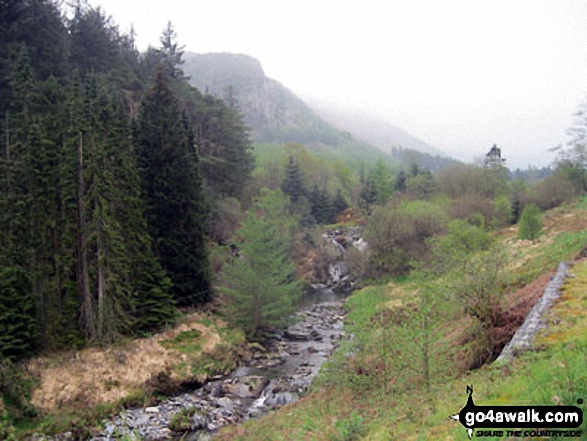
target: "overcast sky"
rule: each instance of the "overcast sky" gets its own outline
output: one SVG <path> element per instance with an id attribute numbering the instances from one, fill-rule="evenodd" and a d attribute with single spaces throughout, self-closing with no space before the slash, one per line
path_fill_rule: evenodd
<path id="1" fill-rule="evenodd" d="M 366 111 L 383 118 L 449 154 L 466 160 L 482 156 L 495 142 L 501 148 L 510 168 L 547 165 L 553 158 L 547 149 L 568 140 L 564 131 L 573 123 L 573 114 L 587 93 L 587 0 L 454 0 L 288 0 L 176 0 L 160 1 L 138 0 L 89 0 L 93 6 L 101 5 L 124 32 L 134 25 L 139 49 L 144 50 L 148 45 L 159 46 L 159 38 L 168 20 L 172 22 L 181 43 L 186 45 L 186 50 L 199 53 L 216 52 L 244 53 L 259 59 L 267 75 L 279 81 L 298 95 L 325 103 Z"/>

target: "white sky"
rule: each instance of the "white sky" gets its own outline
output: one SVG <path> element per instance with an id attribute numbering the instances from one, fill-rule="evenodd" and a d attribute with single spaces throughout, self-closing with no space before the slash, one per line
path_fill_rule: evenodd
<path id="1" fill-rule="evenodd" d="M 186 45 L 186 50 L 199 53 L 216 52 L 244 53 L 259 59 L 266 73 L 302 97 L 365 111 L 380 116 L 451 155 L 467 160 L 484 155 L 495 142 L 500 146 L 510 168 L 547 165 L 554 158 L 546 149 L 567 141 L 565 131 L 573 122 L 573 114 L 587 93 L 587 0 L 197 0 L 169 0 L 164 2 L 143 0 L 89 0 L 93 6 L 101 5 L 124 32 L 134 23 L 139 49 L 144 50 L 148 45 L 159 46 L 159 36 L 170 19 L 181 43 Z"/>

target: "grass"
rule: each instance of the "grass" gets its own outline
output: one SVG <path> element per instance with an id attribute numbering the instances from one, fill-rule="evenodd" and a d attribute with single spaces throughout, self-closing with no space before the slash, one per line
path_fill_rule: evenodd
<path id="1" fill-rule="evenodd" d="M 21 419 L 14 421 L 19 439 L 36 432 L 51 434 L 72 430 L 85 430 L 100 424 L 103 419 L 126 408 L 150 405 L 181 388 L 182 384 L 205 381 L 208 377 L 233 369 L 241 356 L 244 339 L 242 332 L 227 328 L 223 322 L 216 317 L 198 313 L 191 313 L 180 317 L 176 326 L 152 337 L 128 341 L 105 348 L 89 348 L 85 350 L 35 358 L 28 363 L 26 370 L 38 379 L 38 387 L 33 391 L 31 403 L 40 411 L 41 417 L 34 419 Z M 86 436 L 85 432 L 80 434 L 81 440 Z"/>
<path id="2" fill-rule="evenodd" d="M 587 278 L 587 261 L 582 261 L 571 270 L 577 277 L 568 279 L 560 300 L 552 309 L 548 317 L 550 327 L 534 342 L 538 350 L 525 353 L 508 364 L 500 366 L 492 364 L 433 382 L 429 389 L 416 385 L 405 388 L 396 388 L 386 394 L 379 388 L 355 388 L 333 369 L 331 379 L 315 385 L 313 392 L 298 402 L 258 420 L 250 421 L 241 426 L 224 428 L 218 436 L 218 440 L 343 440 L 340 429 L 360 419 L 360 439 L 369 440 L 467 440 L 466 432 L 459 423 L 449 420 L 448 416 L 459 411 L 466 402 L 466 385 L 473 385 L 477 405 L 576 404 L 579 398 L 587 399 Z M 586 200 L 582 200 L 578 205 L 554 210 L 546 216 L 544 235 L 535 243 L 515 240 L 515 227 L 500 233 L 498 238 L 512 257 L 511 279 L 504 286 L 515 289 L 554 269 L 561 260 L 573 260 L 587 247 Z M 383 310 L 401 306 L 412 300 L 419 290 L 410 278 L 367 287 L 354 293 L 346 303 L 350 310 L 345 327 L 360 339 L 379 332 L 372 320 Z M 436 334 L 449 334 L 460 325 L 454 321 L 433 329 Z"/>

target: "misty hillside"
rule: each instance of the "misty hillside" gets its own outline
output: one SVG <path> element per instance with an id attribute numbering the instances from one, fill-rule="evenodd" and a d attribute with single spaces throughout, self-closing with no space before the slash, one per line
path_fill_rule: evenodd
<path id="1" fill-rule="evenodd" d="M 184 57 L 185 61 L 183 68 L 186 75 L 190 77 L 190 83 L 202 91 L 219 97 L 226 98 L 229 86 L 232 86 L 233 94 L 243 113 L 245 124 L 250 127 L 253 140 L 257 142 L 270 143 L 298 142 L 317 149 L 344 153 L 348 155 L 366 157 L 378 157 L 381 151 L 368 143 L 356 140 L 347 132 L 339 130 L 323 120 L 299 98 L 276 80 L 266 77 L 259 61 L 249 56 L 241 54 L 220 53 L 198 54 L 187 52 Z"/>
<path id="2" fill-rule="evenodd" d="M 351 132 L 356 138 L 380 148 L 384 152 L 389 153 L 392 147 L 401 147 L 435 155 L 446 156 L 443 152 L 410 134 L 404 130 L 379 117 L 357 111 L 328 106 L 322 104 L 318 102 L 311 102 L 310 105 L 320 116 L 334 126 Z"/>

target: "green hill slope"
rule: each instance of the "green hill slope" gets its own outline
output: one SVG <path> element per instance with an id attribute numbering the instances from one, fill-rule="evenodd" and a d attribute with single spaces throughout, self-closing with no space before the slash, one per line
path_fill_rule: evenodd
<path id="1" fill-rule="evenodd" d="M 507 364 L 492 363 L 477 369 L 469 368 L 475 331 L 458 302 L 443 302 L 444 306 L 426 316 L 436 324 L 424 339 L 422 332 L 427 321 L 409 323 L 409 315 L 423 306 L 418 299 L 430 286 L 428 282 L 410 277 L 367 287 L 354 293 L 346 304 L 350 311 L 344 325 L 361 344 L 342 348 L 307 397 L 263 418 L 221 431 L 218 440 L 375 440 L 468 440 L 467 433 L 461 424 L 448 418 L 466 404 L 466 385 L 474 386 L 476 405 L 579 405 L 585 413 L 587 388 L 587 332 L 587 259 L 587 206 L 584 199 L 579 203 L 560 207 L 543 214 L 544 234 L 536 241 L 517 240 L 517 227 L 506 228 L 496 235 L 499 247 L 510 257 L 504 278 L 499 280 L 501 300 L 510 313 L 530 309 L 529 299 L 539 297 L 559 262 L 574 260 L 572 275 L 563 286 L 561 297 L 545 318 L 549 325 L 534 341 L 533 350 L 525 352 Z M 422 352 L 430 349 L 430 384 L 423 382 Z M 531 435 L 530 431 L 524 437 L 483 437 L 486 439 L 550 439 Z M 435 343 L 435 347 L 425 348 L 424 341 Z M 581 439 L 587 439 L 583 422 Z"/>

